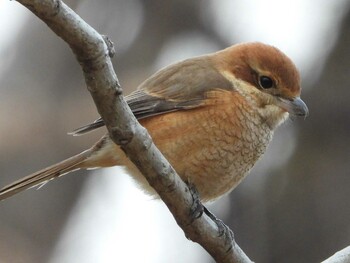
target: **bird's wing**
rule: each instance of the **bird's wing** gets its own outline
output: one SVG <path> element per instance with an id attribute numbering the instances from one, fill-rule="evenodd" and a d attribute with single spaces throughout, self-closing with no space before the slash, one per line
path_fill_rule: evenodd
<path id="1" fill-rule="evenodd" d="M 171 65 L 159 71 L 152 76 L 140 85 L 138 89 L 129 95 L 125 97 L 128 104 L 137 119 L 141 119 L 157 115 L 180 110 L 186 110 L 204 106 L 209 92 L 217 89 L 232 90 L 232 86 L 228 80 L 222 75 L 218 71 L 212 64 L 210 56 L 201 56 L 203 57 L 194 58 Z M 105 125 L 101 117 L 92 123 L 77 129 L 70 133 L 76 136 L 84 134 Z"/>

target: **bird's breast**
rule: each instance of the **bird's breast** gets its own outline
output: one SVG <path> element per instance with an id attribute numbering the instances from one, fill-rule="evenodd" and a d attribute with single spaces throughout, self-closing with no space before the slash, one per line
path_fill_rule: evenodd
<path id="1" fill-rule="evenodd" d="M 236 92 L 223 91 L 210 95 L 205 106 L 190 110 L 169 113 L 142 120 L 141 124 L 147 128 L 157 146 L 173 166 L 182 179 L 194 183 L 203 201 L 215 199 L 234 188 L 243 178 L 264 152 L 272 136 L 272 131 L 262 120 L 253 107 L 245 101 L 245 99 Z"/>

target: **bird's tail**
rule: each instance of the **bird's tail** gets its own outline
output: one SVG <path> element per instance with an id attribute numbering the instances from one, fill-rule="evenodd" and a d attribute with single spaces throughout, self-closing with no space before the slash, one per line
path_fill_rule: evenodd
<path id="1" fill-rule="evenodd" d="M 25 177 L 8 185 L 0 190 L 0 201 L 5 199 L 20 192 L 35 186 L 42 184 L 44 184 L 50 180 L 68 173 L 72 171 L 77 170 L 84 167 L 84 161 L 86 161 L 93 151 L 93 148 L 90 149 L 83 152 L 58 163 L 36 172 Z"/>

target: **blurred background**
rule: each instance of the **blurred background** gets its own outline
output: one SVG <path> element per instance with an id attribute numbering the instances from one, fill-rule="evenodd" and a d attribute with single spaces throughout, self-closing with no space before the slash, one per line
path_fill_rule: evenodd
<path id="1" fill-rule="evenodd" d="M 309 107 L 310 115 L 306 120 L 294 118 L 279 128 L 268 151 L 251 173 L 231 194 L 210 205 L 210 209 L 233 229 L 237 242 L 254 262 L 319 262 L 350 244 L 350 153 L 350 78 L 350 1 L 343 0 L 333 1 L 280 1 L 276 0 L 254 1 L 237 0 L 163 1 L 70 0 L 65 2 L 102 34 L 108 35 L 115 44 L 117 53 L 113 60 L 118 76 L 126 94 L 137 88 L 140 83 L 159 68 L 182 59 L 218 50 L 239 42 L 260 41 L 277 46 L 292 58 L 301 71 L 303 88 L 302 97 Z M 199 246 L 187 240 L 164 205 L 143 194 L 120 167 L 93 171 L 81 171 L 51 182 L 38 190 L 32 189 L 0 203 L 0 261 L 5 263 L 76 262 L 213 262 L 209 255 Z M 0 186 L 82 151 L 102 136 L 104 130 L 80 137 L 67 136 L 67 132 L 92 121 L 99 116 L 85 86 L 81 70 L 69 48 L 40 21 L 22 6 L 14 1 L 0 0 Z"/>

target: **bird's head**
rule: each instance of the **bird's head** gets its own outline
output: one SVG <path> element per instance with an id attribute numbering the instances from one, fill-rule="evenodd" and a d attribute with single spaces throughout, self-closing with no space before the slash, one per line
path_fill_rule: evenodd
<path id="1" fill-rule="evenodd" d="M 259 114 L 271 123 L 270 125 L 273 129 L 286 119 L 289 114 L 306 117 L 308 114 L 308 109 L 306 105 L 300 98 L 301 89 L 299 72 L 293 62 L 283 53 L 275 47 L 259 43 L 245 43 L 232 46 L 220 52 L 216 53 L 217 64 L 221 73 L 233 84 L 233 88 L 239 92 L 258 107 Z"/>

